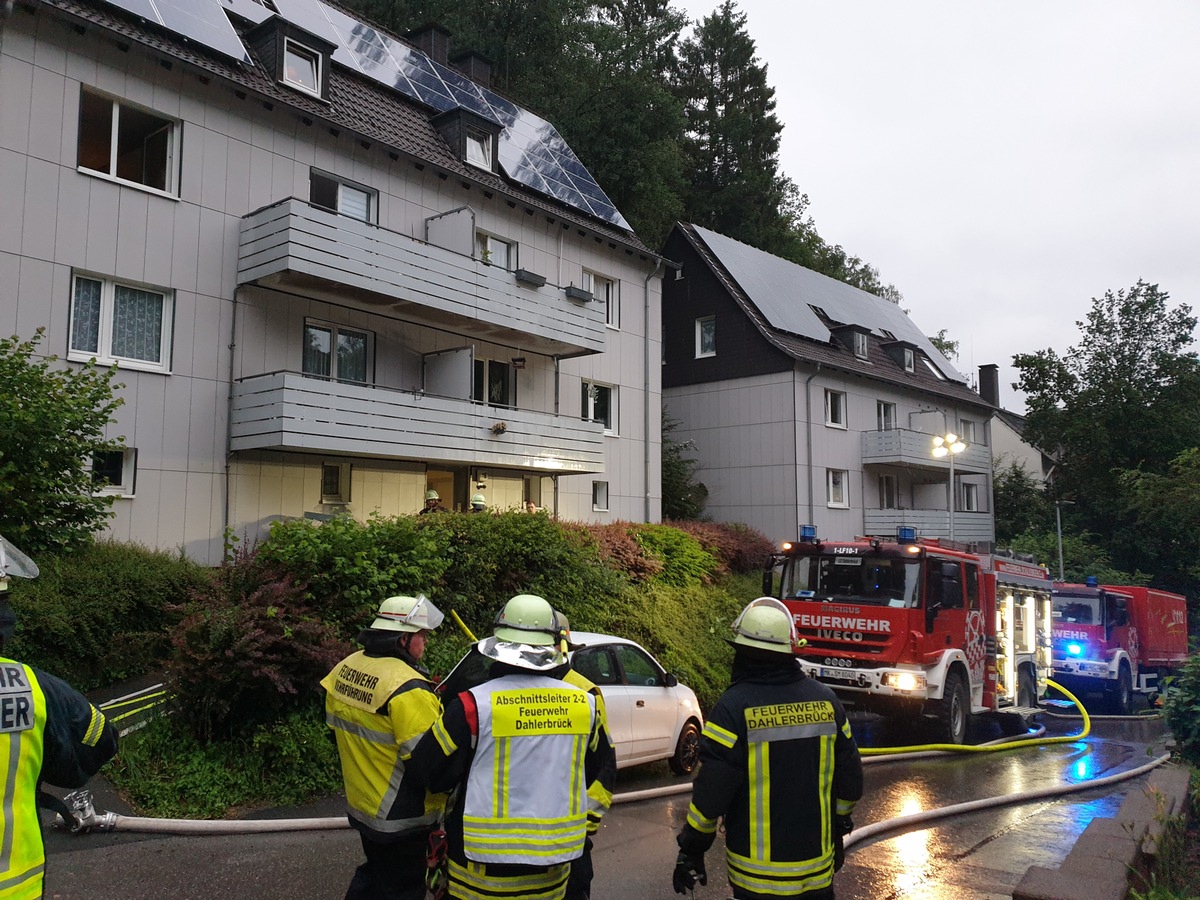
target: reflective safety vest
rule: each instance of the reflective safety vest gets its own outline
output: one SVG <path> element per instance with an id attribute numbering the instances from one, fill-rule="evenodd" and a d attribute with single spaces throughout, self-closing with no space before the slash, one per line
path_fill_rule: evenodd
<path id="1" fill-rule="evenodd" d="M 352 820 L 367 829 L 387 835 L 399 835 L 423 829 L 437 821 L 446 795 L 427 795 L 420 808 L 394 810 L 407 761 L 416 745 L 440 715 L 441 705 L 428 680 L 409 664 L 395 657 L 370 657 L 361 651 L 343 660 L 320 682 L 326 692 L 326 721 L 336 734 L 347 799 L 348 813 Z"/>
<path id="2" fill-rule="evenodd" d="M 463 852 L 469 861 L 549 866 L 575 859 L 583 853 L 587 828 L 588 797 L 586 793 L 584 759 L 595 722 L 596 699 L 581 688 L 556 679 L 514 674 L 495 679 L 471 689 L 478 715 L 478 736 L 463 803 Z"/>
<path id="3" fill-rule="evenodd" d="M 8 900 L 23 900 L 42 897 L 44 866 L 44 851 L 36 802 L 37 785 L 42 767 L 47 708 L 43 691 L 29 666 L 0 658 L 0 770 L 3 774 L 3 820 L 0 824 L 0 896 Z"/>

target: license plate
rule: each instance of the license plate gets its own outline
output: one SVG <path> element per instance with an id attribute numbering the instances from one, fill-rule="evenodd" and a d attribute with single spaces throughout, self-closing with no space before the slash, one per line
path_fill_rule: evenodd
<path id="1" fill-rule="evenodd" d="M 819 671 L 819 677 L 841 680 L 853 680 L 853 677 L 848 670 L 832 668 L 821 668 Z"/>

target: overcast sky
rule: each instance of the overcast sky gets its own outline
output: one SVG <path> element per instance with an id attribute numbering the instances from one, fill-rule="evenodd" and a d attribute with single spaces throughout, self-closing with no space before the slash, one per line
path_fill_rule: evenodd
<path id="1" fill-rule="evenodd" d="M 912 318 L 927 335 L 942 329 L 961 342 L 958 369 L 968 375 L 987 362 L 1001 365 L 1001 405 L 1020 412 L 1024 400 L 1012 390 L 1012 354 L 1052 347 L 1061 353 L 1076 343 L 1092 297 L 1145 280 L 1158 283 L 1176 301 L 1200 307 L 1200 4 L 1188 0 L 1017 0 L 989 3 L 954 0 L 739 0 L 760 60 L 767 64 L 783 129 L 780 168 L 808 195 L 819 234 L 879 269 L 883 281 L 899 287 Z M 718 0 L 671 0 L 694 21 L 714 11 Z"/>

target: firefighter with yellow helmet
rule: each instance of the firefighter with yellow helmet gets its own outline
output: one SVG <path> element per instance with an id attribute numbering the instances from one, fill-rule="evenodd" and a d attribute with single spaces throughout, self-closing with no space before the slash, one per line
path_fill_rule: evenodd
<path id="1" fill-rule="evenodd" d="M 477 644 L 480 653 L 492 660 L 489 679 L 449 700 L 443 714 L 412 754 L 405 780 L 433 792 L 455 791 L 446 817 L 448 896 L 460 900 L 531 897 L 541 900 L 564 900 L 572 861 L 582 856 L 588 832 L 589 790 L 613 752 L 611 745 L 601 739 L 595 700 L 586 690 L 563 679 L 569 667 L 560 643 L 563 635 L 557 615 L 544 597 L 522 594 L 509 599 L 496 618 L 493 635 Z"/>
<path id="2" fill-rule="evenodd" d="M 677 839 L 680 848 L 672 880 L 674 892 L 682 894 L 707 881 L 703 856 L 713 843 L 720 818 L 724 818 L 729 882 L 736 900 L 777 900 L 781 897 L 802 897 L 806 900 L 833 900 L 833 874 L 842 864 L 842 837 L 852 829 L 851 812 L 864 791 L 861 758 L 841 704 L 829 687 L 805 676 L 793 653 L 796 637 L 792 616 L 780 601 L 766 596 L 750 603 L 733 623 L 735 655 L 730 686 L 721 696 L 703 729 L 700 751 L 702 764 L 695 782 L 686 822 Z"/>
<path id="3" fill-rule="evenodd" d="M 392 596 L 383 601 L 372 624 L 357 636 L 364 649 L 342 660 L 320 683 L 326 691 L 326 721 L 336 736 L 345 787 L 349 822 L 359 833 L 366 860 L 355 870 L 346 898 L 393 898 L 397 900 L 423 900 L 425 893 L 425 856 L 428 836 L 438 820 L 446 799 L 402 783 L 406 766 L 415 746 L 441 714 L 441 703 L 426 672 L 419 666 L 428 634 L 439 626 L 445 616 L 426 597 Z"/>

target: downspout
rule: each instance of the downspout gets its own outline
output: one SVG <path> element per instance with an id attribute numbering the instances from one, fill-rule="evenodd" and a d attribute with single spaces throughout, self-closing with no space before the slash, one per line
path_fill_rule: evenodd
<path id="1" fill-rule="evenodd" d="M 224 547 L 227 542 L 230 526 L 231 494 L 232 436 L 236 334 L 236 329 L 238 310 L 238 289 L 235 284 L 232 300 L 233 310 L 232 309 L 230 339 L 228 347 L 230 354 L 226 433 L 226 448 L 224 498 L 222 537 Z"/>
<path id="2" fill-rule="evenodd" d="M 556 419 L 560 412 L 560 359 L 556 354 L 553 358 L 554 368 L 554 394 L 553 409 Z M 552 497 L 553 503 L 552 507 L 554 517 L 557 518 L 559 513 L 559 477 L 557 473 L 552 476 Z"/>
<path id="3" fill-rule="evenodd" d="M 644 408 L 644 508 L 643 521 L 651 522 L 650 470 L 651 466 L 650 444 L 651 420 L 650 383 L 650 281 L 661 273 L 664 261 L 660 256 L 656 261 L 654 269 L 647 275 L 644 281 L 644 370 L 643 400 Z"/>
<path id="4" fill-rule="evenodd" d="M 818 361 L 815 371 L 805 380 L 806 398 L 806 455 L 808 502 L 808 524 L 815 524 L 815 511 L 813 489 L 812 438 L 811 391 L 811 381 L 820 373 L 822 366 Z M 797 523 L 795 534 L 800 534 L 800 527 L 801 523 Z"/>

